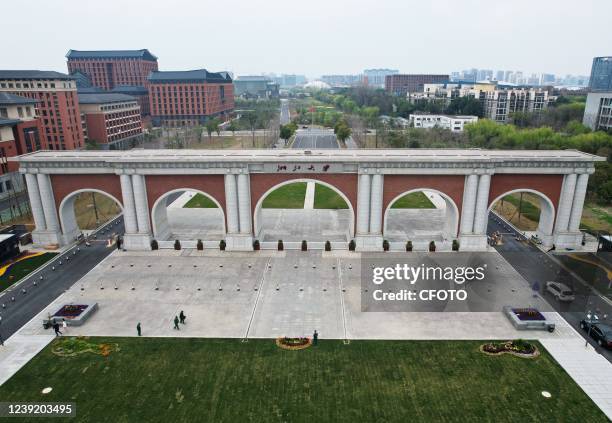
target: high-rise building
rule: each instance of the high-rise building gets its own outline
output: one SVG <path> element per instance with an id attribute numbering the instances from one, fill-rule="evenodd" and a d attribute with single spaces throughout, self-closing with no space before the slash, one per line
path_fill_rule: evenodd
<path id="1" fill-rule="evenodd" d="M 210 118 L 217 117 L 223 120 L 227 120 L 234 109 L 234 96 L 232 79 L 227 72 L 210 72 L 204 69 L 186 71 L 154 71 L 149 76 L 149 92 L 151 116 L 154 126 L 187 126 L 201 124 Z"/>
<path id="2" fill-rule="evenodd" d="M 608 92 L 597 91 L 587 93 L 587 98 L 583 120 L 583 124 L 596 131 L 601 130 L 608 131 L 612 130 L 612 91 Z"/>
<path id="3" fill-rule="evenodd" d="M 409 93 L 414 92 L 423 92 L 424 84 L 433 83 L 445 83 L 449 81 L 449 75 L 417 74 L 397 74 L 393 75 L 387 75 L 385 78 L 385 90 L 392 95 L 405 96 Z"/>
<path id="4" fill-rule="evenodd" d="M 593 61 L 589 83 L 589 91 L 612 91 L 612 55 L 607 57 L 595 57 Z"/>
<path id="5" fill-rule="evenodd" d="M 367 85 L 378 88 L 384 88 L 385 84 L 385 77 L 388 75 L 392 75 L 399 74 L 399 70 L 393 69 L 367 69 L 363 71 L 364 79 L 367 80 Z"/>
<path id="6" fill-rule="evenodd" d="M 76 81 L 73 77 L 62 73 L 51 71 L 25 70 L 0 70 L 0 92 L 13 94 L 37 100 L 36 107 L 36 114 L 41 119 L 43 131 L 41 135 L 41 143 L 52 150 L 69 150 L 84 148 L 84 139 L 80 113 L 78 103 Z"/>

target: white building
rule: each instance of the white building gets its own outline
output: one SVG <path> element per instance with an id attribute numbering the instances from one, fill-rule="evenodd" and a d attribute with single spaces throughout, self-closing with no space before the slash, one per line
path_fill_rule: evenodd
<path id="1" fill-rule="evenodd" d="M 586 104 L 583 121 L 584 125 L 589 127 L 593 130 L 612 130 L 612 92 L 590 92 L 587 96 Z"/>
<path id="2" fill-rule="evenodd" d="M 478 116 L 464 116 L 442 115 L 420 114 L 411 114 L 409 117 L 410 125 L 416 128 L 426 128 L 424 129 L 438 128 L 447 129 L 453 132 L 463 132 L 465 124 L 478 122 Z"/>

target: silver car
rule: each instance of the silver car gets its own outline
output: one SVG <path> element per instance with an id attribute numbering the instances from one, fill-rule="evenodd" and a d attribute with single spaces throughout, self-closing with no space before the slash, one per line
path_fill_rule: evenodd
<path id="1" fill-rule="evenodd" d="M 573 291 L 567 286 L 562 283 L 553 281 L 547 281 L 546 284 L 546 290 L 551 294 L 559 301 L 570 302 L 574 300 L 575 298 Z"/>

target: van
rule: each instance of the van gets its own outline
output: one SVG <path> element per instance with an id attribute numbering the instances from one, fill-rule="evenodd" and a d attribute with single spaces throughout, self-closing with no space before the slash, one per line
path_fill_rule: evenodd
<path id="1" fill-rule="evenodd" d="M 570 302 L 574 300 L 575 298 L 573 291 L 567 286 L 562 283 L 552 281 L 548 281 L 546 284 L 546 290 L 551 294 L 559 301 Z"/>

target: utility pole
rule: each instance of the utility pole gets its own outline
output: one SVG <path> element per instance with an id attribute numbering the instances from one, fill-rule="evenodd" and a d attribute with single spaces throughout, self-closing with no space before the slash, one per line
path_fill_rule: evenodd
<path id="1" fill-rule="evenodd" d="M 518 222 L 520 223 L 522 207 L 523 199 L 523 192 L 521 192 L 520 195 L 519 207 L 518 212 Z"/>
<path id="2" fill-rule="evenodd" d="M 92 195 L 92 199 L 94 210 L 96 223 L 96 227 L 100 226 L 99 225 L 99 218 L 96 201 L 95 194 L 93 191 L 91 194 Z"/>

